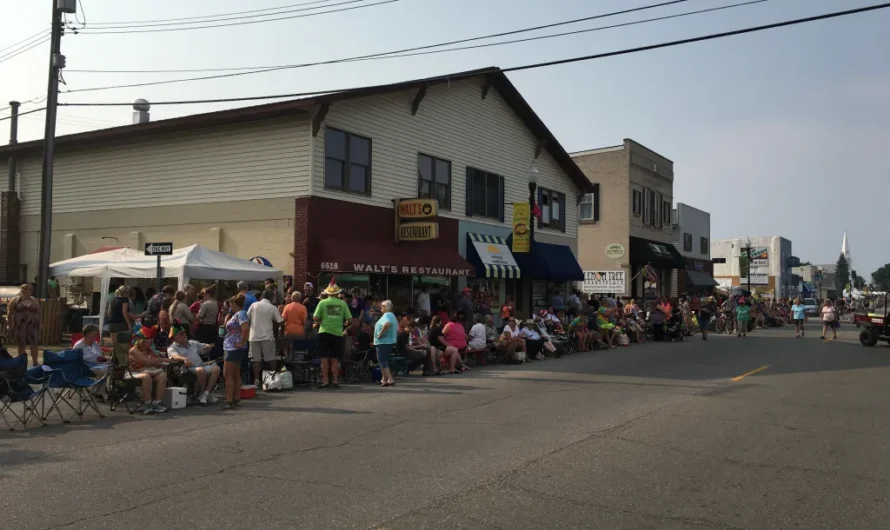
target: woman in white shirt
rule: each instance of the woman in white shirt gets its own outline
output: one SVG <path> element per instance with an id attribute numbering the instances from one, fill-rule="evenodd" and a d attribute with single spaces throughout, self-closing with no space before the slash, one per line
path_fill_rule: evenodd
<path id="1" fill-rule="evenodd" d="M 481 350 L 485 349 L 487 345 L 486 334 L 486 329 L 481 314 L 476 313 L 473 317 L 474 324 L 471 328 L 468 335 L 469 339 L 468 344 L 468 348 L 472 350 Z"/>
<path id="2" fill-rule="evenodd" d="M 823 326 L 821 339 L 826 339 L 827 330 L 831 329 L 832 333 L 832 339 L 836 339 L 836 331 L 838 323 L 837 311 L 831 300 L 825 300 L 824 304 L 821 310 L 821 318 Z"/>

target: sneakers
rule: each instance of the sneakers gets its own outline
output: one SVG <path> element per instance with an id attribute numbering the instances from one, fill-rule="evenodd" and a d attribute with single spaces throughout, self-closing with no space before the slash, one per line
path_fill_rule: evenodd
<path id="1" fill-rule="evenodd" d="M 159 401 L 152 401 L 152 406 L 155 412 L 162 413 L 166 412 L 167 408 Z"/>
<path id="2" fill-rule="evenodd" d="M 207 396 L 207 400 L 209 404 L 215 404 L 219 402 L 219 399 L 213 394 L 208 392 Z"/>
<path id="3" fill-rule="evenodd" d="M 152 414 L 155 410 L 152 402 L 147 402 L 143 404 L 143 413 L 146 415 Z"/>
<path id="4" fill-rule="evenodd" d="M 208 394 L 209 393 L 205 392 L 201 394 L 199 398 L 199 402 L 202 406 L 206 406 L 208 403 Z"/>

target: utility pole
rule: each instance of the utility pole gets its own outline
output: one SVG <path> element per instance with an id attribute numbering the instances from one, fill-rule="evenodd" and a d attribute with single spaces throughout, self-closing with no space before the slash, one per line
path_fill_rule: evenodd
<path id="1" fill-rule="evenodd" d="M 10 122 L 9 144 L 12 145 L 17 143 L 18 124 L 18 117 L 20 102 L 16 101 L 10 101 L 9 103 L 11 111 Z M 16 183 L 17 163 L 15 155 L 10 155 L 8 162 L 8 192 L 16 192 Z"/>
<path id="2" fill-rule="evenodd" d="M 47 292 L 51 251 L 53 166 L 54 162 L 56 119 L 57 111 L 60 73 L 65 65 L 65 58 L 61 53 L 61 41 L 63 28 L 62 13 L 76 13 L 76 0 L 50 0 L 52 8 L 51 27 L 51 44 L 47 93 L 41 193 L 41 224 L 37 287 L 37 296 L 45 299 Z"/>

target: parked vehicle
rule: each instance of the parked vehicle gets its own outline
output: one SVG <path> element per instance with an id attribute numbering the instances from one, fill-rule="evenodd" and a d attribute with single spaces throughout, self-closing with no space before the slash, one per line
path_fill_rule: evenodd
<path id="1" fill-rule="evenodd" d="M 819 316 L 819 305 L 817 300 L 813 298 L 804 298 L 803 304 L 806 309 L 806 314 L 809 316 Z"/>

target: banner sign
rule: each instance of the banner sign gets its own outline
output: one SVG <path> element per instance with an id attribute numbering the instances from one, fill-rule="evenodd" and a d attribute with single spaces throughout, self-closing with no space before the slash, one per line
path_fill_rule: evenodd
<path id="1" fill-rule="evenodd" d="M 752 273 L 750 276 L 750 285 L 768 285 L 769 273 Z M 744 287 L 749 284 L 747 276 L 742 276 L 740 279 L 740 286 Z"/>
<path id="2" fill-rule="evenodd" d="M 439 239 L 438 224 L 435 220 L 438 214 L 438 203 L 437 199 L 418 198 L 398 199 L 393 200 L 395 215 L 395 241 L 423 241 Z M 405 220 L 412 221 L 422 220 L 425 222 L 405 222 Z"/>
<path id="3" fill-rule="evenodd" d="M 621 270 L 609 270 L 605 271 L 584 271 L 584 280 L 582 286 L 582 292 L 589 294 L 615 294 L 624 293 L 626 289 L 626 282 L 625 271 Z"/>
<path id="4" fill-rule="evenodd" d="M 748 259 L 744 251 L 739 257 L 739 266 L 740 276 L 744 277 L 748 277 L 749 268 L 749 264 Z"/>
<path id="5" fill-rule="evenodd" d="M 519 252 L 526 253 L 530 252 L 531 242 L 530 213 L 530 208 L 528 202 L 518 202 L 513 204 L 513 216 L 512 225 L 513 229 L 512 242 L 512 252 L 515 253 Z"/>

